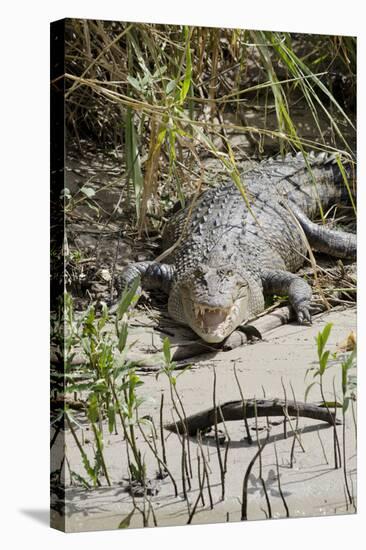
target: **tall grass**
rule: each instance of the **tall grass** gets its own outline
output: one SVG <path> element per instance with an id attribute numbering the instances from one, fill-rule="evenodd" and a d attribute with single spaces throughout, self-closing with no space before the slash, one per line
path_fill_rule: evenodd
<path id="1" fill-rule="evenodd" d="M 353 37 L 322 36 L 256 31 L 84 20 L 69 20 L 67 24 L 66 72 L 67 125 L 69 137 L 81 146 L 81 138 L 93 139 L 101 147 L 122 147 L 126 172 L 126 196 L 134 205 L 136 226 L 141 234 L 148 226 L 150 214 L 158 217 L 162 215 L 161 190 L 170 185 L 169 192 L 184 202 L 186 192 L 184 184 L 198 166 L 194 150 L 219 159 L 224 169 L 240 188 L 236 154 L 230 145 L 230 136 L 238 132 L 254 144 L 253 154 L 267 154 L 263 149 L 264 138 L 279 152 L 302 151 L 304 155 L 311 149 L 337 152 L 341 160 L 346 157 L 354 159 L 355 125 L 349 98 L 355 93 L 356 41 Z M 311 115 L 311 139 L 296 122 L 296 113 L 300 106 Z M 248 124 L 247 113 L 256 108 L 261 114 L 262 125 Z M 275 126 L 267 124 L 267 115 L 275 110 Z M 347 94 L 339 90 L 339 81 L 347 88 Z"/>

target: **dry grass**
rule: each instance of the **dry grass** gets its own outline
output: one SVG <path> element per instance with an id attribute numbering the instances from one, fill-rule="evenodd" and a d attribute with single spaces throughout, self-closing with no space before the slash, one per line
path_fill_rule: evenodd
<path id="1" fill-rule="evenodd" d="M 68 20 L 66 27 L 66 76 L 67 124 L 69 140 L 82 150 L 83 139 L 94 141 L 99 149 L 121 148 L 126 173 L 125 194 L 134 207 L 133 223 L 140 235 L 152 225 L 150 215 L 161 218 L 164 208 L 160 199 L 165 194 L 184 203 L 185 195 L 195 192 L 188 183 L 200 169 L 198 159 L 203 156 L 216 158 L 226 174 L 232 178 L 246 198 L 238 167 L 238 158 L 243 157 L 243 150 L 231 145 L 231 137 L 239 134 L 251 144 L 250 156 L 265 156 L 269 151 L 301 151 L 305 155 L 311 149 L 337 152 L 341 163 L 345 158 L 354 160 L 355 140 L 354 114 L 356 41 L 351 37 L 304 35 L 270 32 L 83 20 Z M 310 114 L 311 133 L 307 132 L 296 122 L 299 110 Z M 261 123 L 251 124 L 248 116 L 255 110 Z"/>

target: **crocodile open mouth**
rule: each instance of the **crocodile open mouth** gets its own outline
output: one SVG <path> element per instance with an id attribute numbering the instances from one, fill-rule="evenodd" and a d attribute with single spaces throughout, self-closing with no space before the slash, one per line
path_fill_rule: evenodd
<path id="1" fill-rule="evenodd" d="M 227 320 L 231 310 L 231 308 L 213 308 L 200 304 L 194 304 L 194 311 L 197 319 L 201 328 L 210 331 L 215 330 L 216 328 Z"/>
<path id="2" fill-rule="evenodd" d="M 221 307 L 216 304 L 212 306 L 194 299 L 183 292 L 181 299 L 181 305 L 183 310 L 184 324 L 188 325 L 193 331 L 205 341 L 209 343 L 219 343 L 223 341 L 240 325 L 248 320 L 248 295 L 241 296 L 232 301 L 226 300 L 231 304 L 226 306 L 225 302 Z M 175 303 L 170 303 L 170 311 L 174 311 Z M 182 315 L 176 319 L 182 323 Z"/>
<path id="3" fill-rule="evenodd" d="M 235 329 L 239 311 L 239 304 L 234 304 L 231 306 L 226 308 L 212 307 L 206 305 L 194 303 L 193 308 L 195 318 L 194 323 L 195 327 L 193 327 L 205 340 L 214 342 L 217 341 L 221 341 Z"/>

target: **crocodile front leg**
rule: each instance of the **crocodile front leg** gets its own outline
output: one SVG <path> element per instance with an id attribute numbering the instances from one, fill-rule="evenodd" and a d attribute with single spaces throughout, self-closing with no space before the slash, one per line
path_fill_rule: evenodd
<path id="1" fill-rule="evenodd" d="M 311 323 L 310 304 L 312 293 L 311 289 L 307 282 L 298 276 L 286 271 L 278 270 L 263 270 L 261 276 L 263 286 L 263 290 L 265 294 L 271 295 L 275 294 L 280 295 L 287 295 L 300 323 L 306 322 Z"/>
<path id="2" fill-rule="evenodd" d="M 157 289 L 161 289 L 167 294 L 169 294 L 172 281 L 175 269 L 174 265 L 167 264 L 163 264 L 153 261 L 146 261 L 131 264 L 125 267 L 116 281 L 116 288 L 119 294 L 137 278 L 140 280 L 140 287 L 137 292 L 141 292 L 141 288 L 146 290 Z"/>

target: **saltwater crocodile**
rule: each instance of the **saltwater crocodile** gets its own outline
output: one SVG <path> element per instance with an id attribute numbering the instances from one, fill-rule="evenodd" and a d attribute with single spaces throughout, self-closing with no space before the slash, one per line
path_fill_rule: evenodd
<path id="1" fill-rule="evenodd" d="M 129 265 L 121 272 L 119 288 L 129 284 L 138 276 L 144 289 L 161 288 L 168 294 L 168 312 L 173 319 L 190 327 L 207 343 L 221 342 L 238 327 L 263 311 L 265 294 L 287 295 L 300 323 L 311 322 L 311 289 L 307 282 L 294 273 L 305 263 L 309 245 L 317 250 L 342 258 L 356 258 L 356 234 L 329 229 L 310 220 L 318 213 L 320 203 L 324 209 L 348 196 L 342 174 L 334 157 L 311 153 L 305 160 L 302 154 L 267 160 L 252 165 L 241 177 L 245 194 L 231 181 L 209 189 L 173 217 L 166 227 L 163 236 L 165 256 L 163 261 L 140 262 Z"/>

